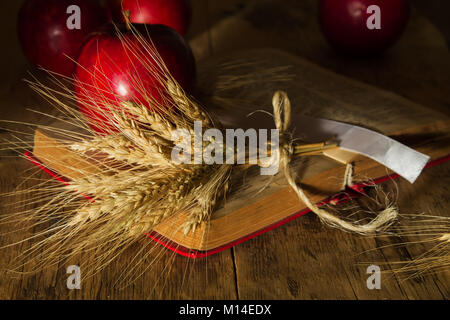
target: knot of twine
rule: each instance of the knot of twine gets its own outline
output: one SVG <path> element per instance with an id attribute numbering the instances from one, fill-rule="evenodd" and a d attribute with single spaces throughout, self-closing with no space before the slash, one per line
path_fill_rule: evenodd
<path id="1" fill-rule="evenodd" d="M 280 144 L 278 150 L 279 154 L 280 166 L 284 171 L 284 174 L 289 184 L 297 194 L 300 200 L 326 224 L 346 231 L 353 232 L 364 235 L 369 235 L 386 229 L 396 220 L 398 213 L 394 207 L 389 207 L 379 212 L 377 216 L 369 222 L 365 224 L 360 224 L 344 220 L 337 216 L 323 209 L 319 208 L 316 204 L 312 203 L 303 190 L 293 177 L 289 165 L 293 155 L 293 142 L 288 133 L 291 122 L 291 103 L 286 93 L 281 91 L 276 91 L 273 97 L 274 120 L 276 127 L 279 131 L 280 135 Z"/>

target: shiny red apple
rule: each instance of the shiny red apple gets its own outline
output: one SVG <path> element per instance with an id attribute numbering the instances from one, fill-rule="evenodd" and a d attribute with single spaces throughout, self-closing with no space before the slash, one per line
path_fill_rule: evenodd
<path id="1" fill-rule="evenodd" d="M 71 76 L 75 68 L 75 62 L 82 46 L 88 35 L 105 23 L 106 19 L 103 8 L 98 1 L 92 0 L 27 0 L 22 7 L 19 13 L 18 22 L 18 35 L 25 55 L 32 64 L 42 67 L 47 70 L 67 76 Z"/>
<path id="2" fill-rule="evenodd" d="M 153 109 L 168 97 L 163 93 L 164 83 L 158 80 L 164 74 L 164 64 L 174 79 L 188 92 L 192 89 L 196 74 L 194 57 L 189 46 L 181 36 L 174 30 L 164 25 L 137 25 L 140 36 L 124 28 L 120 30 L 121 36 L 113 29 L 100 32 L 92 37 L 85 45 L 81 52 L 75 74 L 75 93 L 80 111 L 84 114 L 88 123 L 92 129 L 99 133 L 107 134 L 115 131 L 111 123 L 111 106 L 120 108 L 121 102 L 129 101 L 145 105 L 148 109 Z M 164 63 L 160 63 L 161 58 Z"/>
<path id="3" fill-rule="evenodd" d="M 122 11 L 129 11 L 130 15 L 129 19 L 131 23 L 152 24 L 162 24 L 171 27 L 182 35 L 184 35 L 187 31 L 189 26 L 191 15 L 191 8 L 189 0 L 110 0 L 110 5 L 112 9 L 114 20 L 117 21 L 124 22 Z"/>
<path id="4" fill-rule="evenodd" d="M 390 47 L 398 40 L 405 28 L 409 17 L 409 6 L 407 0 L 321 0 L 319 6 L 319 18 L 322 29 L 325 36 L 332 46 L 341 52 L 358 55 L 368 55 L 380 53 Z"/>

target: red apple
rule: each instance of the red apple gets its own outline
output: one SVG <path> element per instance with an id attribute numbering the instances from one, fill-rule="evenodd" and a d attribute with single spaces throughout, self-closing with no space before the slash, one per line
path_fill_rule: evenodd
<path id="1" fill-rule="evenodd" d="M 98 1 L 92 0 L 27 0 L 24 4 L 20 11 L 18 19 L 18 33 L 25 55 L 31 63 L 53 72 L 67 76 L 71 76 L 75 68 L 75 62 L 82 46 L 87 36 L 105 23 L 106 18 L 104 14 L 104 10 Z M 76 18 L 77 11 L 73 6 L 78 6 L 79 10 L 79 14 Z M 79 16 L 80 25 L 76 25 L 76 19 Z"/>
<path id="2" fill-rule="evenodd" d="M 152 24 L 162 24 L 171 27 L 182 35 L 186 33 L 189 26 L 191 15 L 191 9 L 189 0 L 110 0 L 110 4 L 113 12 L 114 21 L 124 22 L 122 11 L 130 11 L 130 16 L 129 18 L 131 23 Z"/>
<path id="3" fill-rule="evenodd" d="M 163 74 L 163 69 L 158 61 L 158 54 L 175 80 L 188 92 L 192 89 L 195 78 L 195 62 L 190 47 L 176 31 L 164 25 L 137 25 L 136 27 L 142 36 L 139 36 L 121 27 L 121 36 L 114 30 L 110 29 L 96 34 L 86 43 L 81 52 L 75 74 L 75 94 L 77 98 L 80 111 L 85 115 L 87 121 L 93 130 L 103 134 L 115 131 L 111 124 L 111 106 L 120 108 L 121 101 L 129 101 L 143 104 L 150 109 L 154 109 L 156 104 L 160 104 L 166 97 L 163 92 L 163 83 L 157 79 Z"/>
<path id="4" fill-rule="evenodd" d="M 360 55 L 367 55 L 380 53 L 395 43 L 401 35 L 407 23 L 409 15 L 409 6 L 407 0 L 321 0 L 319 10 L 319 19 L 323 32 L 330 44 L 338 50 L 345 53 Z M 379 18 L 380 25 L 373 26 L 377 18 Z M 368 8 L 373 5 L 379 6 L 377 7 Z M 379 13 L 375 12 L 379 9 Z"/>

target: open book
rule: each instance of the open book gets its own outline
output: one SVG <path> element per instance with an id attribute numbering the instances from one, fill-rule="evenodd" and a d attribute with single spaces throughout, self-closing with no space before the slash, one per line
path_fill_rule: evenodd
<path id="1" fill-rule="evenodd" d="M 429 156 L 431 160 L 428 166 L 450 159 L 450 122 L 448 116 L 428 109 L 393 94 L 335 74 L 312 64 L 304 60 L 276 50 L 254 50 L 206 60 L 199 67 L 199 98 L 207 109 L 225 122 L 257 110 L 271 111 L 272 94 L 280 89 L 287 92 L 292 104 L 293 112 L 313 117 L 330 119 L 361 126 L 389 136 Z M 288 185 L 282 173 L 273 177 L 261 176 L 258 170 L 251 169 L 244 174 L 233 176 L 230 193 L 212 216 L 211 221 L 185 236 L 181 227 L 187 217 L 181 213 L 177 214 L 160 224 L 147 235 L 152 239 L 173 250 L 188 257 L 201 257 L 221 251 L 281 225 L 309 211 Z M 347 163 L 353 162 L 356 181 L 372 181 L 376 183 L 394 177 L 393 172 L 371 159 L 355 154 L 339 151 L 320 156 L 305 157 L 294 161 L 291 168 L 313 202 L 340 202 L 352 196 L 348 191 L 345 197 L 334 196 L 340 193 Z M 98 170 L 99 163 L 90 162 L 69 150 L 54 136 L 44 129 L 37 129 L 35 136 L 33 153 L 27 156 L 36 164 L 62 181 L 65 176 L 92 174 Z M 293 123 L 291 128 L 301 137 L 302 128 Z M 250 115 L 248 121 L 258 127 L 253 121 Z M 361 190 L 355 185 L 354 190 Z"/>

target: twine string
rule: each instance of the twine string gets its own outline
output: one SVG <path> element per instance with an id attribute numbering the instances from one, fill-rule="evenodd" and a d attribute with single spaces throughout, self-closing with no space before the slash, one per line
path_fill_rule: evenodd
<path id="1" fill-rule="evenodd" d="M 291 103 L 286 93 L 281 91 L 276 91 L 273 97 L 274 120 L 276 127 L 279 131 L 280 135 L 280 145 L 278 149 L 280 162 L 280 167 L 284 170 L 284 174 L 289 184 L 296 193 L 300 200 L 326 224 L 339 229 L 364 235 L 370 235 L 385 230 L 395 221 L 398 216 L 398 212 L 395 207 L 390 206 L 379 212 L 377 216 L 369 222 L 365 224 L 359 224 L 355 222 L 346 221 L 324 209 L 318 207 L 316 204 L 312 203 L 299 184 L 294 179 L 289 165 L 292 159 L 293 154 L 292 139 L 289 137 L 288 132 L 291 122 Z"/>

